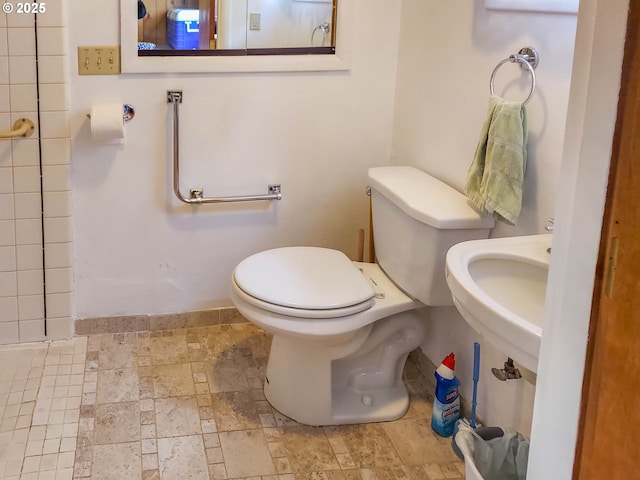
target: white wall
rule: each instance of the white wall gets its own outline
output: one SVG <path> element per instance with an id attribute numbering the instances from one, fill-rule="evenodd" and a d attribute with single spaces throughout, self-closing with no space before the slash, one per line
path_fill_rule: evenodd
<path id="1" fill-rule="evenodd" d="M 364 194 L 367 167 L 390 162 L 393 103 L 401 0 L 356 1 L 352 71 L 337 73 L 262 74 L 126 75 L 109 77 L 77 76 L 75 64 L 71 62 L 72 179 L 75 237 L 75 302 L 77 318 L 129 314 L 186 311 L 228 304 L 229 277 L 235 264 L 249 254 L 273 246 L 306 244 L 335 247 L 355 256 L 359 228 L 367 228 L 368 197 Z M 185 206 L 172 195 L 171 180 L 170 110 L 164 97 L 167 89 L 184 89 L 184 102 L 180 108 L 183 192 L 200 185 L 208 195 L 266 193 L 267 183 L 282 183 L 283 200 L 269 204 Z M 119 1 L 87 0 L 69 7 L 69 50 L 73 53 L 78 45 L 119 44 Z M 120 146 L 98 146 L 90 139 L 87 117 L 91 104 L 114 101 L 134 104 L 137 117 L 127 125 L 127 144 Z M 379 34 L 379 25 L 385 24 L 388 34 L 382 42 Z"/>
<path id="2" fill-rule="evenodd" d="M 592 296 L 606 194 L 613 134 L 615 126 L 629 0 L 600 0 L 591 2 L 581 1 L 566 139 L 560 176 L 564 190 L 557 208 L 557 228 L 553 241 L 554 260 L 550 273 L 545 331 L 542 339 L 539 365 L 540 381 L 536 394 L 528 477 L 532 480 L 571 480 L 575 452 Z M 612 477 L 616 469 L 612 465 Z"/>
<path id="3" fill-rule="evenodd" d="M 537 88 L 527 107 L 529 134 L 527 167 L 522 211 L 517 227 L 498 224 L 491 234 L 495 237 L 540 233 L 555 209 L 557 180 L 560 169 L 576 27 L 576 15 L 491 11 L 485 10 L 483 0 L 471 2 L 443 2 L 432 0 L 405 0 L 403 4 L 393 134 L 393 163 L 415 165 L 462 191 L 467 171 L 475 150 L 488 105 L 490 76 L 497 63 L 525 46 L 535 47 L 540 55 L 540 63 L 536 70 Z M 507 426 L 528 434 L 530 430 L 535 387 L 524 380 L 502 383 L 490 374 L 491 367 L 502 367 L 506 356 L 482 341 L 482 359 L 478 398 L 478 412 L 489 424 Z M 457 374 L 463 383 L 462 394 L 470 399 L 472 388 L 473 342 L 479 338 L 453 307 L 432 309 L 430 317 L 430 333 L 422 348 L 436 365 L 450 351 L 457 352 Z M 525 100 L 530 88 L 530 76 L 515 65 L 508 63 L 501 67 L 496 76 L 496 93 L 510 100 Z"/>
<path id="4" fill-rule="evenodd" d="M 442 2 L 434 0 L 404 0 L 403 6 L 393 141 L 393 163 L 416 165 L 462 191 L 467 171 L 475 150 L 488 105 L 490 76 L 497 63 L 525 46 L 535 47 L 540 55 L 540 63 L 536 70 L 537 86 L 533 97 L 527 105 L 529 138 L 528 147 L 529 159 L 526 170 L 522 212 L 516 228 L 499 224 L 491 236 L 510 236 L 540 232 L 554 211 L 556 184 L 561 161 L 576 25 L 576 15 L 520 12 L 489 11 L 484 8 L 484 0 L 469 2 Z M 498 70 L 495 83 L 496 93 L 510 100 L 524 100 L 530 89 L 530 75 L 515 65 L 507 63 Z"/>

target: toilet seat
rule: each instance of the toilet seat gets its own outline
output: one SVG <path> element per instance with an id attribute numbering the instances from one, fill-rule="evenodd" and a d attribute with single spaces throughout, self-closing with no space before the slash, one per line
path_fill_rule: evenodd
<path id="1" fill-rule="evenodd" d="M 289 316 L 309 318 L 332 318 L 350 315 L 366 310 L 373 305 L 375 292 L 372 286 L 348 257 L 339 251 L 320 247 L 284 247 L 261 252 L 247 258 L 238 264 L 233 273 L 233 286 L 236 291 L 245 301 L 265 310 Z"/>

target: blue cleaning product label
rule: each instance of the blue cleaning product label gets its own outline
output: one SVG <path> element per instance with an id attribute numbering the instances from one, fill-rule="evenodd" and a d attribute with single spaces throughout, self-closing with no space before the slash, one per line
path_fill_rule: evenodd
<path id="1" fill-rule="evenodd" d="M 444 378 L 436 372 L 435 374 L 436 380 L 436 393 L 434 401 L 431 425 L 434 431 L 441 436 L 446 437 L 453 435 L 455 424 L 460 416 L 460 402 L 458 393 L 459 381 L 456 377 L 449 379 Z"/>

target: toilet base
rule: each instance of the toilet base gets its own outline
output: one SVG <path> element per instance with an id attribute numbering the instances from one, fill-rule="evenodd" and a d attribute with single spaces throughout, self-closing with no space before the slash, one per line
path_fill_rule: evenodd
<path id="1" fill-rule="evenodd" d="M 300 423 L 311 425 L 334 425 L 388 421 L 398 419 L 406 413 L 409 405 L 408 393 L 402 381 L 402 373 L 408 354 L 422 343 L 426 330 L 423 319 L 415 309 L 387 317 L 356 331 L 351 339 L 340 344 L 330 345 L 309 341 L 303 342 L 300 338 L 274 334 L 267 369 L 264 389 L 265 395 L 270 404 L 283 414 Z"/>
<path id="2" fill-rule="evenodd" d="M 366 392 L 357 392 L 347 387 L 334 388 L 333 395 L 334 424 L 347 424 L 391 421 L 400 418 L 407 412 L 409 405 L 409 398 L 405 385 L 401 382 L 400 384 L 385 390 Z"/>

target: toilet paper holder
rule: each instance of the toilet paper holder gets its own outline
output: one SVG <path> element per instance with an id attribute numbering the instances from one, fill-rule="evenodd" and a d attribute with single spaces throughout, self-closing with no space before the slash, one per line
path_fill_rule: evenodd
<path id="1" fill-rule="evenodd" d="M 135 114 L 135 110 L 133 106 L 129 104 L 124 104 L 123 107 L 123 120 L 126 122 L 134 118 Z M 86 114 L 87 118 L 91 118 L 91 114 Z"/>

